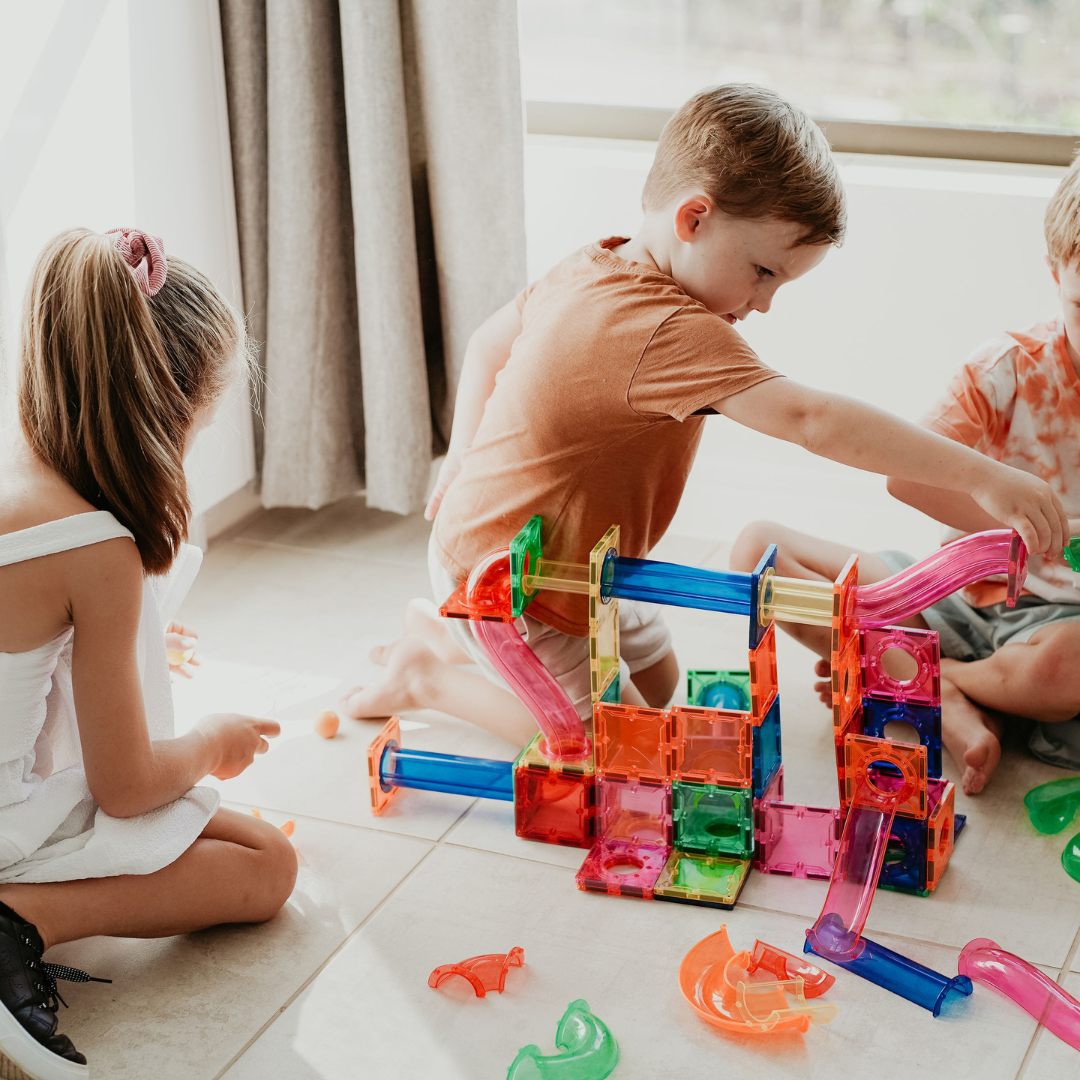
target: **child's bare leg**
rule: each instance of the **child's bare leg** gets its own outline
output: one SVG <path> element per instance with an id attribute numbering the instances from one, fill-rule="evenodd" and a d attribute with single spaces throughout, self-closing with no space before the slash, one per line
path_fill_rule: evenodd
<path id="1" fill-rule="evenodd" d="M 414 598 L 407 603 L 403 616 L 405 634 L 421 641 L 442 660 L 455 664 L 468 664 L 474 662 L 456 643 L 450 633 L 447 620 L 441 618 L 434 603 L 424 598 Z M 388 645 L 378 646 L 370 651 L 370 659 L 376 663 L 384 666 L 388 663 L 390 654 L 397 642 Z"/>
<path id="2" fill-rule="evenodd" d="M 942 737 L 945 746 L 962 772 L 961 786 L 965 794 L 972 795 L 982 792 L 1000 761 L 1003 727 L 1001 721 L 983 710 L 962 692 L 950 679 L 943 677 L 941 681 Z"/>
<path id="3" fill-rule="evenodd" d="M 1045 722 L 1058 722 L 1076 717 L 1080 710 L 1080 622 L 1061 622 L 1044 627 L 1033 634 L 1029 642 L 1006 644 L 987 659 L 965 663 L 949 660 L 942 660 L 942 673 L 975 703 L 989 709 Z"/>
<path id="4" fill-rule="evenodd" d="M 859 584 L 868 584 L 891 576 L 892 571 L 878 555 L 867 552 L 855 552 L 848 546 L 821 539 L 770 521 L 757 521 L 746 527 L 735 541 L 729 560 L 730 569 L 751 573 L 769 545 L 775 543 L 778 549 L 776 572 L 778 576 L 834 582 L 853 553 L 859 556 Z M 782 629 L 825 659 L 829 659 L 831 630 L 827 627 L 788 623 L 779 623 Z M 924 628 L 927 624 L 917 616 L 903 624 Z"/>
<path id="5" fill-rule="evenodd" d="M 354 688 L 346 695 L 343 708 L 348 715 L 357 719 L 388 716 L 410 710 L 430 708 L 464 719 L 488 730 L 514 745 L 523 745 L 536 733 L 537 725 L 524 704 L 511 692 L 490 682 L 482 673 L 468 670 L 442 659 L 419 639 L 408 636 L 395 643 L 387 657 L 387 676 L 375 686 Z"/>
<path id="6" fill-rule="evenodd" d="M 289 840 L 270 824 L 223 808 L 212 818 L 197 841 L 172 864 L 152 874 L 33 884 L 0 885 L 0 901 L 37 927 L 46 947 L 90 936 L 161 937 L 184 933 L 220 924 L 262 922 L 276 914 L 292 892 L 297 870 L 296 855 Z"/>

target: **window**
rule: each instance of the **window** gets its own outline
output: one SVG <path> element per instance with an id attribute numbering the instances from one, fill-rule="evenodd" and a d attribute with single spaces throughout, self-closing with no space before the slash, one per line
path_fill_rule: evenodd
<path id="1" fill-rule="evenodd" d="M 836 149 L 990 158 L 1060 164 L 1070 160 L 1080 122 L 1080 4 L 1073 0 L 623 0 L 521 0 L 523 91 L 527 101 L 548 106 L 530 108 L 530 130 L 602 135 L 597 125 L 624 137 L 654 138 L 668 113 L 701 87 L 731 80 L 768 84 L 819 119 L 835 121 L 827 131 Z M 1030 129 L 1005 152 L 986 152 L 987 138 L 960 141 L 954 154 L 944 145 L 922 151 L 909 133 L 913 127 L 927 130 L 932 144 L 934 128 Z M 636 129 L 625 112 L 621 118 L 609 107 L 636 108 Z M 565 125 L 574 116 L 590 130 L 571 130 Z M 590 121 L 582 121 L 584 105 L 598 106 Z"/>

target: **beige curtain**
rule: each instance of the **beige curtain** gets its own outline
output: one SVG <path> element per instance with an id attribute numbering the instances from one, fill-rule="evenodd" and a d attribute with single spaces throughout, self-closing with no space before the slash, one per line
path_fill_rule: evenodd
<path id="1" fill-rule="evenodd" d="M 259 447 L 263 502 L 268 506 L 319 506 L 364 488 L 369 506 L 404 513 L 421 508 L 432 458 L 449 436 L 454 391 L 466 342 L 474 327 L 524 285 L 523 128 L 519 81 L 517 11 L 511 0 L 220 0 L 222 18 L 245 303 L 265 374 Z"/>

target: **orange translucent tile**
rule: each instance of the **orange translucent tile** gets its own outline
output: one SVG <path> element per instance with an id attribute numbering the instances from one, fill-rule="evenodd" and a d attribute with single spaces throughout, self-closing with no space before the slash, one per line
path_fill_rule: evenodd
<path id="1" fill-rule="evenodd" d="M 928 822 L 927 845 L 927 889 L 933 891 L 940 880 L 953 852 L 955 819 L 955 785 L 949 782 L 941 798 L 930 814 Z"/>
<path id="2" fill-rule="evenodd" d="M 669 778 L 668 754 L 669 732 L 669 715 L 665 710 L 604 702 L 594 703 L 594 740 L 596 772 L 601 778 L 662 783 Z"/>
<path id="3" fill-rule="evenodd" d="M 926 820 L 928 811 L 927 778 L 927 751 L 923 745 L 851 734 L 845 737 L 845 808 L 850 805 L 860 784 L 865 781 L 873 791 L 881 795 L 897 794 L 896 815 Z M 888 770 L 891 765 L 900 775 L 894 775 Z"/>
<path id="4" fill-rule="evenodd" d="M 760 724 L 766 715 L 778 688 L 776 649 L 776 629 L 774 621 L 764 633 L 758 647 L 749 651 L 749 665 L 751 684 L 751 709 L 755 724 Z"/>
<path id="5" fill-rule="evenodd" d="M 369 791 L 373 816 L 380 816 L 399 789 L 391 785 L 383 786 L 381 779 L 381 765 L 383 754 L 388 746 L 396 747 L 400 746 L 400 718 L 395 716 L 390 718 L 367 748 Z"/>
<path id="6" fill-rule="evenodd" d="M 752 786 L 752 718 L 751 713 L 674 705 L 671 709 L 671 722 L 673 757 L 671 777 L 677 781 L 745 788 Z"/>

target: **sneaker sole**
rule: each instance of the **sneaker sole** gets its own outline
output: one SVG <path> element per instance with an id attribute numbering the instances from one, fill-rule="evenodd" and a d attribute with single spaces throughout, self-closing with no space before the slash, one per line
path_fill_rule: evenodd
<path id="1" fill-rule="evenodd" d="M 0 1005 L 0 1077 L 4 1080 L 89 1080 L 90 1074 L 89 1067 L 73 1062 L 54 1053 L 35 1040 L 6 1008 Z"/>

